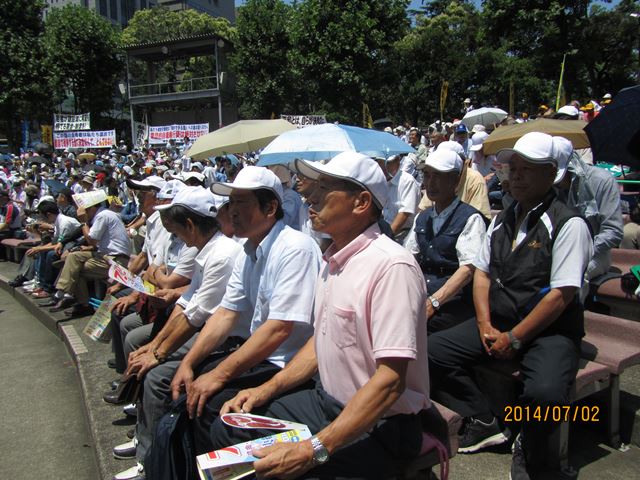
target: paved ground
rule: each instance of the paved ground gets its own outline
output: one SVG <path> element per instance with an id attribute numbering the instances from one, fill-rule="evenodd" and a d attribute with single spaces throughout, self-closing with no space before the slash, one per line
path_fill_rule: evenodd
<path id="1" fill-rule="evenodd" d="M 0 439 L 0 478 L 8 480 L 35 479 L 98 479 L 94 451 L 87 429 L 82 398 L 75 367 L 63 343 L 15 301 L 11 295 L 0 289 L 0 363 L 3 367 L 0 373 L 2 433 Z"/>
<path id="2" fill-rule="evenodd" d="M 44 478 L 49 479 L 110 479 L 114 473 L 131 466 L 131 462 L 115 460 L 111 454 L 111 447 L 126 440 L 125 434 L 131 423 L 122 413 L 121 409 L 104 403 L 101 396 L 115 376 L 105 363 L 112 356 L 109 345 L 93 342 L 81 333 L 87 318 L 60 323 L 65 316 L 50 317 L 19 292 L 15 292 L 15 298 L 0 290 L 0 324 L 5 330 L 0 338 L 0 359 L 8 366 L 0 377 L 4 388 L 2 409 L 5 431 L 0 437 L 0 479 Z M 621 379 L 623 416 L 621 420 L 624 441 L 634 443 L 625 451 L 613 450 L 604 443 L 605 434 L 593 425 L 574 425 L 571 430 L 569 459 L 580 480 L 640 480 L 640 367 L 627 369 Z M 472 455 L 456 455 L 451 462 L 450 479 L 455 480 L 488 480 L 509 478 L 510 454 L 505 447 Z M 76 367 L 65 352 L 65 344 L 51 332 L 57 332 L 62 325 L 66 342 L 81 346 L 74 355 Z M 14 264 L 4 264 L 0 269 L 0 287 L 4 278 L 12 278 L 17 268 Z M 20 303 L 29 306 L 39 318 L 39 322 L 20 307 Z M 90 436 L 87 432 L 83 408 L 89 418 Z M 99 471 L 94 464 L 94 457 L 99 465 Z M 90 443 L 96 441 L 95 449 Z"/>

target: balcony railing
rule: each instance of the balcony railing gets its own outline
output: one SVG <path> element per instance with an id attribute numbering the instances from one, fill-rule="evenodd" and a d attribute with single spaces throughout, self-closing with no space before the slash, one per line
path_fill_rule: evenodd
<path id="1" fill-rule="evenodd" d="M 218 88 L 218 81 L 217 76 L 207 76 L 194 78 L 173 82 L 163 82 L 148 84 L 130 85 L 130 94 L 131 98 L 143 96 L 149 96 L 193 92 L 216 89 Z"/>

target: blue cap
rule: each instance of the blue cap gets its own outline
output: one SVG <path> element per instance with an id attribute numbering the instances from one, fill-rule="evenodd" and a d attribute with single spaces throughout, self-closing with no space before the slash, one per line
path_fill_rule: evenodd
<path id="1" fill-rule="evenodd" d="M 468 133 L 468 130 L 465 124 L 461 123 L 457 125 L 455 129 L 455 133 Z"/>

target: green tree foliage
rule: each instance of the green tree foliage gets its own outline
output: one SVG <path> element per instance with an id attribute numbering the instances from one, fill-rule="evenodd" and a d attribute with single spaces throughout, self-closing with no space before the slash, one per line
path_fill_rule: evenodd
<path id="1" fill-rule="evenodd" d="M 32 119 L 48 112 L 49 96 L 44 79 L 46 72 L 43 59 L 44 55 L 41 40 L 43 29 L 41 14 L 45 2 L 38 0 L 0 0 L 0 32 L 0 102 L 0 120 L 4 126 L 0 129 L 7 135 L 11 146 L 15 148 L 20 143 L 19 124 L 21 119 Z"/>
<path id="2" fill-rule="evenodd" d="M 406 12 L 408 1 L 402 0 L 306 0 L 296 5 L 290 25 L 290 39 L 292 47 L 289 53 L 289 65 L 292 77 L 298 85 L 305 86 L 298 99 L 298 113 L 307 113 L 300 110 L 306 108 L 313 112 L 327 114 L 329 119 L 355 123 L 360 123 L 362 103 L 367 102 L 390 80 L 388 58 L 393 49 L 394 43 L 407 33 L 409 25 Z"/>
<path id="3" fill-rule="evenodd" d="M 235 39 L 235 29 L 226 18 L 216 18 L 206 14 L 191 10 L 172 11 L 162 7 L 157 7 L 150 9 L 138 10 L 122 33 L 121 40 L 123 45 L 130 45 L 155 42 L 207 34 L 217 34 L 223 39 L 233 43 Z M 129 66 L 129 70 L 133 83 L 144 83 L 148 80 L 158 82 L 179 82 L 176 89 L 179 91 L 193 88 L 187 81 L 194 78 L 195 87 L 204 87 L 209 85 L 208 80 L 201 80 L 215 75 L 215 61 L 213 56 L 188 58 L 178 58 L 172 57 L 165 61 L 154 62 L 152 75 L 147 69 L 148 65 L 140 62 L 133 62 Z"/>
<path id="4" fill-rule="evenodd" d="M 47 57 L 48 80 L 55 98 L 59 102 L 69 93 L 73 95 L 75 113 L 91 112 L 94 127 L 100 127 L 100 115 L 113 107 L 113 97 L 118 79 L 122 76 L 123 62 L 118 53 L 119 34 L 110 23 L 91 10 L 78 6 L 68 5 L 62 8 L 52 9 L 48 14 L 45 25 L 44 43 Z"/>
<path id="5" fill-rule="evenodd" d="M 237 96 L 240 100 L 240 114 L 246 118 L 269 118 L 273 114 L 283 113 L 290 104 L 291 96 L 294 85 L 288 65 L 287 55 L 291 48 L 287 27 L 293 8 L 280 0 L 249 0 L 238 9 L 237 22 L 237 37 L 231 65 L 237 76 Z"/>

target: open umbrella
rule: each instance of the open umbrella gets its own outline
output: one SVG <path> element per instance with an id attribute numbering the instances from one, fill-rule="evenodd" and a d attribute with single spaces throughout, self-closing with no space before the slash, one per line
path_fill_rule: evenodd
<path id="1" fill-rule="evenodd" d="M 461 121 L 466 126 L 470 129 L 477 124 L 492 128 L 495 125 L 499 124 L 507 117 L 508 113 L 501 109 L 497 108 L 484 107 L 472 110 L 466 114 Z"/>
<path id="2" fill-rule="evenodd" d="M 497 153 L 501 149 L 513 147 L 516 141 L 525 134 L 531 132 L 540 132 L 555 136 L 560 136 L 566 138 L 571 141 L 575 149 L 580 149 L 589 147 L 589 139 L 584 130 L 586 122 L 579 120 L 560 120 L 543 118 L 539 118 L 535 120 L 518 124 L 506 126 L 502 126 L 494 130 L 484 142 L 483 151 L 485 155 L 489 155 Z"/>
<path id="3" fill-rule="evenodd" d="M 96 154 L 89 152 L 84 152 L 86 153 L 82 153 L 77 156 L 77 159 L 80 160 L 94 161 L 96 158 Z"/>
<path id="4" fill-rule="evenodd" d="M 640 167 L 640 151 L 635 155 L 631 152 L 637 150 L 640 137 L 640 85 L 621 90 L 614 98 L 612 102 L 603 108 L 600 113 L 584 128 L 590 140 L 594 161 L 626 165 L 634 167 Z"/>
<path id="5" fill-rule="evenodd" d="M 54 179 L 48 179 L 44 181 L 48 188 L 51 193 L 54 197 L 58 196 L 61 191 L 66 188 L 64 184 L 64 183 Z"/>
<path id="6" fill-rule="evenodd" d="M 297 128 L 292 124 L 282 119 L 272 120 L 242 120 L 199 137 L 190 148 L 186 154 L 194 160 L 199 160 L 228 153 L 242 153 L 254 151 L 264 147 L 281 133 Z"/>
<path id="7" fill-rule="evenodd" d="M 329 159 L 344 151 L 370 152 L 374 151 L 383 153 L 388 156 L 416 152 L 412 147 L 395 136 L 385 132 L 346 125 L 322 124 L 285 132 L 268 145 L 261 153 L 258 165 L 263 166 L 275 164 L 286 164 L 297 158 L 315 161 Z"/>
<path id="8" fill-rule="evenodd" d="M 52 163 L 51 159 L 45 157 L 35 156 L 34 157 L 30 157 L 28 160 L 28 164 L 30 165 L 37 164 L 41 164 L 43 163 L 47 165 L 51 165 Z"/>

